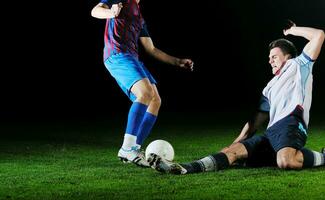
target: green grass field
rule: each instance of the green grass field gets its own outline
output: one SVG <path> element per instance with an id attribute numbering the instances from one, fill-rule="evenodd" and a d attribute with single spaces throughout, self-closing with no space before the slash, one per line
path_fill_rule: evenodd
<path id="1" fill-rule="evenodd" d="M 234 168 L 213 173 L 205 173 L 182 176 L 161 174 L 151 169 L 139 168 L 132 164 L 123 164 L 117 158 L 117 152 L 123 138 L 124 120 L 102 120 L 90 122 L 85 121 L 61 122 L 34 122 L 15 124 L 4 124 L 1 128 L 2 136 L 0 144 L 0 199 L 51 199 L 55 200 L 62 199 L 192 199 L 293 199 L 325 199 L 325 167 L 298 171 L 282 170 L 274 168 Z M 175 160 L 181 162 L 191 161 L 219 150 L 233 140 L 245 121 L 222 123 L 214 118 L 204 119 L 199 116 L 188 118 L 171 117 L 167 116 L 161 117 L 150 136 L 146 141 L 145 145 L 156 139 L 165 139 L 173 145 L 176 153 Z M 325 145 L 325 127 L 323 123 L 314 123 L 310 128 L 308 141 L 306 146 L 312 149 L 318 150 Z M 192 120 L 199 117 L 200 121 Z"/>

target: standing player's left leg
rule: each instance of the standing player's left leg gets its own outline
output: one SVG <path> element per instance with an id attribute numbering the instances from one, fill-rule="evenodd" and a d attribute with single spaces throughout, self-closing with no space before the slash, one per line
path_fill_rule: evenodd
<path id="1" fill-rule="evenodd" d="M 303 148 L 300 150 L 298 150 L 294 148 L 288 147 L 287 147 L 280 149 L 277 153 L 277 163 L 279 168 L 288 169 L 299 169 L 303 168 L 314 167 L 324 165 L 325 155 L 322 153 L 314 151 L 308 150 L 310 149 Z"/>
<path id="2" fill-rule="evenodd" d="M 138 131 L 136 143 L 139 148 L 140 148 L 146 138 L 147 138 L 151 131 L 156 121 L 161 104 L 161 99 L 158 92 L 157 88 L 155 84 L 152 84 L 153 93 L 153 97 L 150 102 L 146 111 L 143 118 L 142 123 L 141 123 Z"/>

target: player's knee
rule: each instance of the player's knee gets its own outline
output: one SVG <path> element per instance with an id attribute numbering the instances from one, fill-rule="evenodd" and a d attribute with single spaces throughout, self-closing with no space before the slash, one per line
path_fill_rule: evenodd
<path id="1" fill-rule="evenodd" d="M 293 164 L 292 160 L 288 159 L 290 158 L 284 157 L 278 157 L 277 160 L 277 164 L 279 168 L 284 169 L 292 169 L 296 167 Z"/>
<path id="2" fill-rule="evenodd" d="M 234 143 L 236 144 L 233 144 L 227 148 L 224 148 L 221 152 L 225 153 L 228 157 L 231 157 L 236 160 L 237 159 L 241 159 L 247 157 L 247 151 L 243 144 L 239 143 Z"/>
<path id="3" fill-rule="evenodd" d="M 154 94 L 152 90 L 147 90 L 143 91 L 137 94 L 137 100 L 141 102 L 148 103 L 151 101 L 152 101 L 152 100 L 154 96 Z"/>
<path id="4" fill-rule="evenodd" d="M 161 99 L 159 95 L 154 95 L 152 99 L 152 103 L 156 105 L 156 107 L 160 107 L 161 105 Z"/>

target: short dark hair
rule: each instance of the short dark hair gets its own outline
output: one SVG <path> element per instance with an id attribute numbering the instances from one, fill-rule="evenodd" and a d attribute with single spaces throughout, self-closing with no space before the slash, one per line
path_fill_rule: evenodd
<path id="1" fill-rule="evenodd" d="M 269 50 L 270 50 L 277 47 L 281 49 L 284 54 L 285 55 L 289 54 L 291 59 L 297 56 L 297 50 L 294 44 L 290 41 L 286 39 L 281 38 L 273 41 L 269 44 Z"/>

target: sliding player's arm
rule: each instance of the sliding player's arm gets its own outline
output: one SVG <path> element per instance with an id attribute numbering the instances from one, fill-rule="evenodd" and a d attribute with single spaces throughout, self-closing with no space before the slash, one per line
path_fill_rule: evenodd
<path id="1" fill-rule="evenodd" d="M 242 130 L 241 131 L 239 135 L 234 141 L 233 143 L 236 143 L 253 136 L 260 127 L 268 120 L 269 116 L 267 112 L 257 112 L 254 118 L 246 123 Z"/>
<path id="2" fill-rule="evenodd" d="M 296 26 L 295 23 L 291 22 L 291 24 L 290 28 L 283 30 L 284 35 L 291 35 L 303 37 L 305 38 L 309 41 L 306 45 L 303 50 L 303 52 L 313 60 L 317 59 L 320 53 L 322 46 L 323 43 L 325 39 L 325 34 L 323 30 L 310 27 L 304 27 Z"/>

